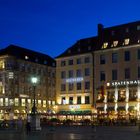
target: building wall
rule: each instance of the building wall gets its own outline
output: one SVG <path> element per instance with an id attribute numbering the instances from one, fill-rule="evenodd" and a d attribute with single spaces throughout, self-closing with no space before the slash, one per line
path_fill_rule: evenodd
<path id="1" fill-rule="evenodd" d="M 36 104 L 38 112 L 43 113 L 45 113 L 50 110 L 53 110 L 53 105 L 55 105 L 55 67 L 52 67 L 35 63 L 29 61 L 18 59 L 12 56 L 5 55 L 0 57 L 0 86 L 2 90 L 1 89 L 0 96 L 0 107 L 1 117 L 6 117 L 6 113 L 8 118 L 11 112 L 15 113 L 15 118 L 21 115 L 23 116 L 27 114 L 25 113 L 30 113 L 33 105 L 33 86 L 31 82 L 31 77 L 36 76 L 39 80 L 36 86 L 36 91 L 35 89 L 36 97 Z M 1 64 L 3 64 L 2 66 L 1 68 Z"/>
<path id="2" fill-rule="evenodd" d="M 138 50 L 140 49 L 140 45 L 138 44 L 136 45 L 132 45 L 123 47 L 123 46 L 118 48 L 106 49 L 94 52 L 94 57 L 95 63 L 94 61 L 95 74 L 94 72 L 95 78 L 95 92 L 96 104 L 97 110 L 99 107 L 102 111 L 106 112 L 110 111 L 109 107 L 113 111 L 117 113 L 119 112 L 119 108 L 123 107 L 124 114 L 131 113 L 129 110 L 133 107 L 133 115 L 135 111 L 135 115 L 139 115 L 140 107 L 139 98 L 140 92 L 139 88 L 140 84 L 139 78 L 140 80 L 140 76 L 138 76 L 140 71 L 138 68 L 140 65 L 140 59 L 138 59 Z M 118 56 L 118 60 L 116 63 L 112 63 L 112 54 L 117 52 Z M 129 50 L 130 56 L 130 60 L 128 61 L 125 60 L 125 52 Z M 105 64 L 100 64 L 101 55 L 105 55 Z M 125 69 L 129 69 L 130 71 L 130 77 L 125 77 Z M 113 79 L 112 70 L 116 70 L 117 72 L 117 78 Z M 101 71 L 104 71 L 105 75 L 105 79 L 101 81 Z"/>
<path id="3" fill-rule="evenodd" d="M 56 71 L 56 99 L 58 106 L 58 112 L 61 111 L 70 111 L 87 110 L 91 110 L 92 105 L 93 101 L 93 57 L 91 53 L 87 53 L 89 54 L 82 54 L 69 57 L 65 57 L 56 59 L 57 64 Z M 85 89 L 85 82 L 90 82 L 90 85 L 89 89 Z M 77 83 L 80 82 L 81 82 L 81 90 L 77 90 Z M 85 76 L 85 69 L 88 68 L 89 70 L 90 71 L 88 76 Z M 89 103 L 85 104 L 85 96 L 89 96 Z M 77 101 L 77 97 L 80 96 L 81 98 L 81 104 L 78 104 Z M 73 85 L 73 90 L 70 91 L 69 88 L 69 84 L 72 83 Z M 63 83 L 66 87 L 66 88 L 64 91 L 60 90 Z M 69 71 L 72 70 L 73 72 L 73 76 L 71 77 L 69 77 Z M 71 97 L 73 97 L 73 104 L 70 104 L 69 99 Z M 78 76 L 77 74 L 77 70 L 81 70 L 81 75 Z M 69 60 L 73 60 L 73 64 L 71 65 L 68 64 Z M 62 72 L 66 73 L 66 74 L 63 79 L 61 76 Z M 81 64 L 77 64 L 77 59 L 81 59 Z M 89 58 L 89 62 L 85 62 L 86 57 L 87 58 Z M 65 66 L 62 66 L 61 63 L 64 63 L 65 60 Z M 63 103 L 62 98 L 65 97 L 65 101 Z"/>

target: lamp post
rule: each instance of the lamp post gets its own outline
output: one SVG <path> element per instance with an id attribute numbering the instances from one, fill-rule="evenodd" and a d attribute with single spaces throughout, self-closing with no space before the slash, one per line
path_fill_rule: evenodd
<path id="1" fill-rule="evenodd" d="M 34 130 L 41 130 L 40 123 L 40 116 L 37 112 L 36 103 L 35 101 L 36 97 L 36 92 L 35 94 L 36 90 L 36 85 L 38 81 L 37 77 L 33 77 L 32 76 L 31 81 L 33 85 L 33 101 L 34 99 L 33 104 L 31 115 L 31 129 Z"/>
<path id="2" fill-rule="evenodd" d="M 31 81 L 33 85 L 33 98 L 34 100 L 32 109 L 32 113 L 34 116 L 37 112 L 36 103 L 35 105 L 35 101 L 36 93 L 35 95 L 36 85 L 38 81 L 37 77 L 33 77 L 32 76 Z"/>

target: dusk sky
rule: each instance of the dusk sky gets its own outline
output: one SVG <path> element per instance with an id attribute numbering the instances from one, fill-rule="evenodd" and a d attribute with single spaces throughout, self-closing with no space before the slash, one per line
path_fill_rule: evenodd
<path id="1" fill-rule="evenodd" d="M 26 48 L 44 53 L 49 55 L 53 57 L 57 56 L 63 52 L 68 48 L 74 44 L 78 40 L 84 38 L 92 37 L 97 35 L 97 24 L 102 23 L 106 27 L 122 24 L 135 21 L 140 20 L 140 0 L 115 0 L 117 1 L 111 0 L 0 0 L 0 48 L 3 48 L 11 44 L 14 44 Z"/>

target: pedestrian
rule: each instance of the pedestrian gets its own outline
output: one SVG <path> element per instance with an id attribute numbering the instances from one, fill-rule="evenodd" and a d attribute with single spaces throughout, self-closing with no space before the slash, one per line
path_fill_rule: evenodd
<path id="1" fill-rule="evenodd" d="M 27 115 L 26 130 L 26 134 L 29 134 L 31 130 L 31 128 L 30 124 L 31 120 L 30 115 Z"/>

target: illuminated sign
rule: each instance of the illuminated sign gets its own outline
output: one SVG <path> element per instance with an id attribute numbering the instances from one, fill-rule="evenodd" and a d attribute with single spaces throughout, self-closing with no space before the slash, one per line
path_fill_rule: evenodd
<path id="1" fill-rule="evenodd" d="M 69 109 L 72 109 L 70 110 L 75 109 L 80 109 L 80 105 L 69 105 Z"/>
<path id="2" fill-rule="evenodd" d="M 79 77 L 75 78 L 70 78 L 66 79 L 67 84 L 68 83 L 79 82 L 83 81 L 83 77 Z"/>
<path id="3" fill-rule="evenodd" d="M 29 98 L 29 96 L 24 94 L 20 94 L 20 97 L 27 98 Z"/>
<path id="4" fill-rule="evenodd" d="M 129 81 L 121 81 L 117 82 L 119 81 L 107 83 L 107 86 L 117 86 L 130 85 L 135 85 L 140 84 L 140 80 L 133 80 Z"/>

